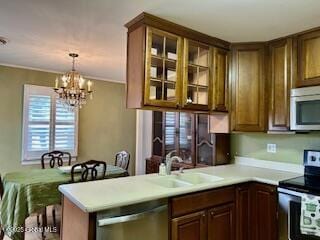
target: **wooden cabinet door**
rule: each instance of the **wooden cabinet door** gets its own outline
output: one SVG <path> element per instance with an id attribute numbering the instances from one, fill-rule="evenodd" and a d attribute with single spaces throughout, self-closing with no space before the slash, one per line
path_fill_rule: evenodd
<path id="1" fill-rule="evenodd" d="M 233 240 L 235 236 L 235 232 L 234 229 L 235 225 L 234 222 L 235 218 L 234 209 L 234 204 L 232 203 L 230 204 L 226 204 L 209 210 L 208 213 L 208 240 Z"/>
<path id="2" fill-rule="evenodd" d="M 277 194 L 276 187 L 271 185 L 261 184 L 256 183 L 252 185 L 252 194 L 251 198 L 252 202 L 251 208 L 252 207 L 251 215 L 252 223 L 252 233 L 251 240 L 277 240 Z"/>
<path id="3" fill-rule="evenodd" d="M 284 39 L 274 42 L 270 43 L 269 48 L 270 59 L 269 62 L 269 95 L 269 131 L 284 131 L 289 130 L 290 117 L 290 93 L 292 77 L 292 39 Z"/>
<path id="4" fill-rule="evenodd" d="M 265 44 L 236 44 L 232 46 L 232 84 L 231 89 L 232 103 L 231 126 L 233 131 L 238 131 L 259 132 L 265 130 L 265 68 L 264 60 L 265 58 Z"/>
<path id="5" fill-rule="evenodd" d="M 305 86 L 320 85 L 320 30 L 315 31 L 300 35 L 298 38 L 298 77 L 296 85 L 299 87 Z"/>
<path id="6" fill-rule="evenodd" d="M 186 39 L 184 39 L 184 59 L 183 82 L 182 106 L 184 109 L 201 110 L 210 110 L 212 95 L 212 50 L 210 46 L 201 43 Z"/>
<path id="7" fill-rule="evenodd" d="M 228 62 L 229 60 L 228 55 L 228 51 L 222 49 L 214 48 L 213 53 L 213 66 L 214 64 L 213 73 L 213 93 L 212 110 L 215 111 L 220 111 L 224 112 L 228 111 Z"/>
<path id="8" fill-rule="evenodd" d="M 153 28 L 147 27 L 146 32 L 145 65 L 145 77 L 144 100 L 144 105 L 151 106 L 174 108 L 179 107 L 180 99 L 181 80 L 180 76 L 182 64 L 182 38 L 176 35 Z"/>
<path id="9" fill-rule="evenodd" d="M 171 234 L 172 232 L 171 240 L 206 240 L 207 236 L 206 231 L 207 233 L 206 225 L 207 225 L 206 221 L 207 217 L 206 215 L 206 211 L 202 211 L 190 214 L 180 217 L 172 219 L 171 228 Z"/>
<path id="10" fill-rule="evenodd" d="M 250 240 L 250 234 L 249 229 L 251 224 L 250 219 L 250 185 L 248 184 L 244 184 L 242 185 L 237 187 L 236 190 L 236 239 L 239 240 Z"/>

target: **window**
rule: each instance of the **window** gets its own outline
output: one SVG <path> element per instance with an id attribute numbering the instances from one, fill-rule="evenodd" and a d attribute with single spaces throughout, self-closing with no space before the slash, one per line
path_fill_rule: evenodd
<path id="1" fill-rule="evenodd" d="M 57 98 L 57 94 L 49 87 L 29 85 L 24 85 L 24 92 L 23 123 L 23 138 L 22 161 L 25 162 L 30 162 L 41 159 L 42 154 L 50 151 L 57 150 L 70 152 L 73 157 L 77 157 L 77 143 L 78 121 L 78 112 L 70 112 L 66 109 L 63 106 Z"/>

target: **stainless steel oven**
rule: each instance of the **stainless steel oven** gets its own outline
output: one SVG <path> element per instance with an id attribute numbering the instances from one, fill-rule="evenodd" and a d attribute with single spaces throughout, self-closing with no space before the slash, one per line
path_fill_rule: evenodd
<path id="1" fill-rule="evenodd" d="M 300 225 L 301 203 L 301 199 L 302 193 L 297 191 L 282 188 L 278 188 L 279 196 L 279 221 L 278 219 L 279 225 L 279 240 L 320 240 L 320 237 L 302 234 L 300 230 Z"/>
<path id="2" fill-rule="evenodd" d="M 308 87 L 292 89 L 291 91 L 290 106 L 290 126 L 291 130 L 300 130 L 304 131 L 315 130 L 320 130 L 320 86 L 316 86 L 312 87 Z"/>

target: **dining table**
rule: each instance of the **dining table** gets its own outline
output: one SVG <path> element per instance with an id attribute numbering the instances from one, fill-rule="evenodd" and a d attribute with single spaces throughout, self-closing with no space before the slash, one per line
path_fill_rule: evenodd
<path id="1" fill-rule="evenodd" d="M 50 169 L 33 169 L 22 171 L 6 173 L 3 178 L 3 186 L 4 190 L 0 206 L 0 221 L 2 229 L 7 236 L 14 240 L 24 240 L 25 219 L 32 214 L 37 213 L 41 213 L 46 206 L 61 204 L 61 194 L 58 189 L 58 186 L 64 184 L 71 184 L 71 174 L 64 172 L 57 168 Z M 127 171 L 119 167 L 111 165 L 107 165 L 106 173 L 104 179 L 127 176 L 128 175 Z"/>

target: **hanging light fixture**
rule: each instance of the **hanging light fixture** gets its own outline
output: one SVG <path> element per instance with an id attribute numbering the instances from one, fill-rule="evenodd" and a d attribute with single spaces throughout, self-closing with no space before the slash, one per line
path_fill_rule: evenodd
<path id="1" fill-rule="evenodd" d="M 60 102 L 70 111 L 74 111 L 75 109 L 82 108 L 83 105 L 86 104 L 88 96 L 92 99 L 93 95 L 92 86 L 92 81 L 88 80 L 86 85 L 85 82 L 86 81 L 80 74 L 80 73 L 75 70 L 75 59 L 80 56 L 75 53 L 70 53 L 69 56 L 72 57 L 72 70 L 59 77 L 56 78 L 54 90 L 59 96 Z"/>

